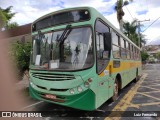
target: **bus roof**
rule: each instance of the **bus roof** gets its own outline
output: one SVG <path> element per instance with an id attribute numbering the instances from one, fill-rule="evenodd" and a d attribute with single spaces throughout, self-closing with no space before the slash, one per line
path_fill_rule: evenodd
<path id="1" fill-rule="evenodd" d="M 33 24 L 38 21 L 51 15 L 63 12 L 73 10 L 77 9 L 75 10 L 86 9 L 95 9 L 91 7 L 74 7 L 72 8 L 67 8 L 60 10 L 56 10 L 58 11 L 51 12 L 47 14 L 42 16 L 34 21 L 32 24 Z"/>
<path id="2" fill-rule="evenodd" d="M 107 26 L 109 26 L 114 30 L 121 36 L 131 43 L 132 44 L 137 48 L 140 50 L 142 50 L 134 43 L 126 36 L 118 29 L 111 23 L 106 19 L 108 18 L 106 18 L 98 11 L 94 8 L 92 7 L 75 7 L 71 8 L 68 8 L 60 10 L 53 12 L 52 12 L 41 17 L 36 20 L 32 23 L 32 25 L 40 20 L 49 16 L 55 14 L 67 11 L 73 10 L 77 9 L 76 10 L 86 9 L 90 11 L 92 17 L 92 15 L 93 15 L 97 18 L 91 17 L 91 19 L 94 18 L 95 19 L 100 18 L 101 19 L 109 25 Z"/>

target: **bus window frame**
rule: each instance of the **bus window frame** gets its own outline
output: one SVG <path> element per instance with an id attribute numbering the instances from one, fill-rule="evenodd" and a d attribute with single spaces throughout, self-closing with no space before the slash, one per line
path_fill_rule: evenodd
<path id="1" fill-rule="evenodd" d="M 130 43 L 128 40 L 124 40 L 126 41 L 126 45 L 127 57 L 127 58 L 125 59 L 130 60 L 130 49 L 129 51 L 130 47 L 129 49 Z"/>
<path id="2" fill-rule="evenodd" d="M 94 34 L 95 40 L 94 39 L 95 43 L 95 51 L 96 65 L 96 73 L 99 75 L 105 70 L 108 63 L 106 63 L 104 68 L 100 71 L 98 73 L 98 63 L 97 52 L 97 48 L 96 35 L 96 25 L 97 21 L 101 22 L 101 23 L 107 27 L 108 27 L 109 31 L 110 34 L 111 32 L 111 27 L 105 22 L 100 18 L 96 18 L 95 22 L 94 23 L 94 32 L 95 36 Z M 110 53 L 112 50 L 112 35 L 111 38 L 111 48 Z M 108 59 L 110 62 L 111 57 L 111 53 Z M 106 58 L 106 60 L 107 60 L 107 59 Z"/>
<path id="3" fill-rule="evenodd" d="M 87 68 L 80 69 L 74 70 L 63 70 L 63 72 L 75 72 L 89 69 L 93 67 L 95 63 L 95 50 L 93 46 L 93 62 L 91 66 Z M 77 28 L 90 27 L 90 28 L 92 32 L 92 45 L 95 46 L 94 43 L 95 45 L 94 40 L 94 36 L 93 38 L 94 34 L 94 31 L 92 30 L 94 30 L 91 24 L 85 24 L 87 25 L 74 26 L 71 28 Z M 30 66 L 30 70 L 43 71 L 51 71 L 58 72 L 62 72 L 62 70 L 58 69 L 57 70 L 51 69 L 41 69 L 31 68 Z M 54 32 L 63 30 L 66 28 L 60 28 L 62 29 L 50 30 L 43 32 L 44 33 Z M 35 35 L 31 35 L 34 36 L 38 34 L 33 34 Z"/>
<path id="4" fill-rule="evenodd" d="M 59 24 L 53 25 L 39 29 L 40 30 L 33 30 L 35 31 L 32 30 L 34 25 L 40 21 L 45 19 L 46 18 L 52 17 L 54 14 L 54 12 L 52 15 L 52 13 L 42 17 L 32 23 L 32 27 L 31 30 L 32 34 L 34 32 L 36 32 L 43 29 L 54 27 L 64 25 L 76 23 L 82 22 L 86 22 L 91 20 L 91 14 L 90 10 L 86 8 L 87 9 L 82 8 L 84 9 L 78 9 L 79 11 L 82 10 L 87 10 L 88 11 L 90 16 L 89 19 L 85 20 L 75 21 L 76 22 L 72 21 L 68 22 Z M 71 12 L 76 10 L 69 10 L 66 12 Z M 56 14 L 61 13 L 63 13 L 63 11 L 61 12 L 56 13 Z"/>
<path id="5" fill-rule="evenodd" d="M 118 37 L 118 45 L 117 45 L 113 43 L 113 39 L 112 39 L 112 55 L 114 59 L 121 59 L 121 42 L 120 42 L 120 35 L 114 29 L 112 29 L 112 37 L 114 32 L 116 36 Z M 113 55 L 113 46 L 115 46 L 119 48 L 119 57 L 114 57 L 114 55 Z M 113 38 L 113 37 L 112 38 Z"/>
<path id="6" fill-rule="evenodd" d="M 125 56 L 123 58 L 121 54 L 121 60 L 122 58 L 123 60 L 127 59 L 127 54 L 126 45 L 126 41 L 121 35 L 120 39 L 120 43 L 121 47 L 120 45 L 121 49 L 121 53 L 122 53 L 122 49 L 125 53 Z M 123 47 L 122 45 L 123 43 Z M 122 43 L 122 41 L 123 41 L 123 42 Z"/>

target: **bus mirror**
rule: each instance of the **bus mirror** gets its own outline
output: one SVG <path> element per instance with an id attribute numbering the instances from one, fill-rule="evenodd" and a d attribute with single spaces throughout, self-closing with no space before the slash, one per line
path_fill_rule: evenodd
<path id="1" fill-rule="evenodd" d="M 111 51 L 111 33 L 107 32 L 108 33 L 104 33 L 104 50 L 107 51 Z"/>
<path id="2" fill-rule="evenodd" d="M 110 57 L 111 45 L 111 33 L 108 32 L 103 34 L 104 38 L 104 47 L 103 58 L 105 59 Z"/>

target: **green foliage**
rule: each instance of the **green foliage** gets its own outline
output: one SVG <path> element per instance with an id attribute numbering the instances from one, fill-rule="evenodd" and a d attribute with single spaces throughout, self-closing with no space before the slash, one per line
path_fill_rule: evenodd
<path id="1" fill-rule="evenodd" d="M 137 20 L 132 21 L 131 23 L 127 22 L 124 22 L 123 29 L 124 27 L 124 34 L 130 39 L 137 45 L 138 45 L 138 41 L 139 41 L 138 35 L 136 31 L 138 27 L 136 24 Z"/>
<path id="2" fill-rule="evenodd" d="M 14 13 L 10 10 L 12 10 L 12 6 L 7 7 L 6 9 L 2 9 L 0 6 L 0 28 L 3 28 L 8 29 L 9 28 L 10 29 L 14 27 L 17 27 L 18 25 L 18 24 L 14 22 L 15 23 L 9 23 L 12 18 L 13 18 L 16 13 Z"/>
<path id="3" fill-rule="evenodd" d="M 5 24 L 7 19 L 6 18 L 3 13 L 1 9 L 0 10 L 0 28 L 2 28 Z"/>
<path id="4" fill-rule="evenodd" d="M 142 61 L 146 61 L 149 57 L 148 53 L 144 51 L 142 51 L 141 54 Z"/>
<path id="5" fill-rule="evenodd" d="M 156 58 L 160 59 L 160 52 L 159 52 L 157 53 L 156 54 Z"/>
<path id="6" fill-rule="evenodd" d="M 0 9 L 6 18 L 8 20 L 5 22 L 9 22 L 12 18 L 12 16 L 13 18 L 16 13 L 12 13 L 11 10 L 13 6 L 10 6 L 5 9 L 0 8 Z"/>
<path id="7" fill-rule="evenodd" d="M 9 23 L 6 25 L 6 29 L 10 29 L 15 28 L 19 25 L 15 22 L 11 23 Z"/>
<path id="8" fill-rule="evenodd" d="M 13 43 L 12 52 L 12 56 L 14 57 L 16 65 L 18 69 L 18 76 L 21 77 L 25 71 L 29 69 L 30 55 L 31 47 L 31 43 L 29 42 L 25 43 L 25 44 L 17 42 L 18 43 Z"/>
<path id="9" fill-rule="evenodd" d="M 133 41 L 131 42 L 133 42 L 137 45 L 139 46 L 139 36 L 137 32 L 138 26 L 137 24 L 137 20 L 134 20 L 130 23 L 128 22 L 124 22 L 123 26 L 124 30 L 124 34 L 130 39 Z M 140 34 L 140 43 L 141 47 L 143 42 L 145 44 L 146 43 L 145 36 L 142 34 Z"/>

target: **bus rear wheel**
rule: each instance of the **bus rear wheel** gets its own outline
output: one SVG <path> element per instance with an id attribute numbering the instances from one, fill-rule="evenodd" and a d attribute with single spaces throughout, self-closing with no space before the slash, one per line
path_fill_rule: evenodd
<path id="1" fill-rule="evenodd" d="M 135 83 L 139 81 L 138 69 L 136 73 L 136 78 L 134 80 Z"/>
<path id="2" fill-rule="evenodd" d="M 119 84 L 118 86 L 118 80 L 116 78 L 114 85 L 114 87 L 112 99 L 113 102 L 117 100 L 118 98 L 118 96 L 119 92 L 118 94 L 119 88 L 118 89 Z"/>

